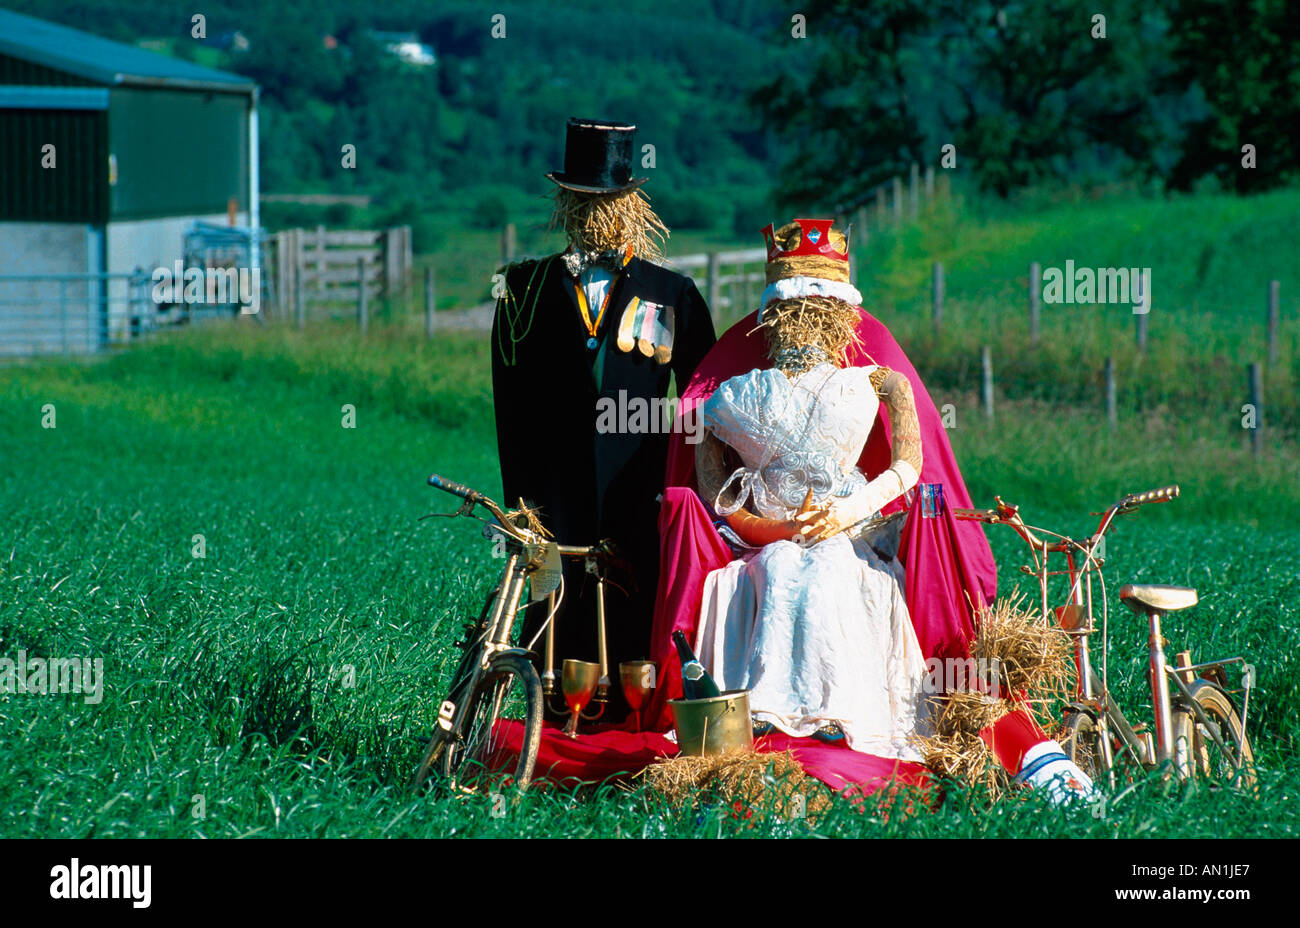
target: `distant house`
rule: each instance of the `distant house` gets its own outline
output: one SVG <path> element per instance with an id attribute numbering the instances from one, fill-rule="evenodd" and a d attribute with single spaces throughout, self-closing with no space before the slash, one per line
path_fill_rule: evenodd
<path id="1" fill-rule="evenodd" d="M 245 34 L 237 30 L 225 30 L 203 39 L 198 40 L 203 44 L 223 50 L 235 52 L 244 52 L 250 50 L 251 44 Z"/>
<path id="2" fill-rule="evenodd" d="M 436 56 L 432 46 L 420 42 L 417 34 L 412 32 L 393 32 L 370 30 L 368 34 L 370 38 L 390 53 L 407 63 L 418 66 L 431 66 L 436 64 Z"/>
<path id="3" fill-rule="evenodd" d="M 131 322 L 126 303 L 115 291 L 133 271 L 170 267 L 183 256 L 183 232 L 195 221 L 258 226 L 258 87 L 251 80 L 0 9 L 0 354 L 95 350 L 122 337 Z"/>

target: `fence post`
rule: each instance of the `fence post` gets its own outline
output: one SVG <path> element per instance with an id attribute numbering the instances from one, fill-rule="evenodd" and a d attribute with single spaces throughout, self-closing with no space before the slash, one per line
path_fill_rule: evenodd
<path id="1" fill-rule="evenodd" d="M 708 254 L 707 267 L 708 282 L 707 287 L 708 295 L 707 300 L 710 313 L 717 314 L 720 310 L 721 287 L 720 274 L 720 256 L 718 252 L 711 252 Z"/>
<path id="2" fill-rule="evenodd" d="M 934 330 L 937 334 L 941 327 L 943 302 L 944 298 L 944 271 L 942 262 L 934 262 L 932 270 L 932 322 Z"/>
<path id="3" fill-rule="evenodd" d="M 1253 455 L 1257 457 L 1262 453 L 1264 420 L 1263 413 L 1264 400 L 1263 395 L 1263 387 L 1262 364 L 1258 362 L 1252 362 L 1248 367 L 1250 402 L 1254 415 L 1254 427 L 1251 431 L 1251 448 Z"/>
<path id="4" fill-rule="evenodd" d="M 917 218 L 919 209 L 919 165 L 915 162 L 910 165 L 909 180 L 909 196 L 910 216 L 911 220 Z"/>
<path id="5" fill-rule="evenodd" d="M 902 220 L 902 210 L 903 188 L 901 177 L 895 175 L 892 180 L 893 198 L 893 215 L 896 222 Z"/>
<path id="6" fill-rule="evenodd" d="M 287 303 L 285 287 L 287 282 L 286 280 L 284 256 L 284 232 L 277 232 L 270 238 L 273 243 L 275 258 L 274 265 L 275 307 L 275 318 L 282 319 L 287 309 Z"/>
<path id="7" fill-rule="evenodd" d="M 878 222 L 883 223 L 886 215 L 886 196 L 883 186 L 876 188 L 876 209 Z"/>
<path id="8" fill-rule="evenodd" d="M 1268 297 L 1267 333 L 1267 359 L 1269 364 L 1275 364 L 1278 359 L 1278 340 L 1280 293 L 1280 280 L 1272 280 L 1269 282 Z"/>
<path id="9" fill-rule="evenodd" d="M 1113 429 L 1117 426 L 1117 397 L 1115 367 L 1115 361 L 1113 357 L 1107 357 L 1105 361 L 1105 385 L 1107 418 L 1109 426 Z"/>
<path id="10" fill-rule="evenodd" d="M 1039 336 L 1040 324 L 1041 269 L 1040 262 L 1032 262 L 1030 266 L 1029 285 L 1029 328 L 1031 342 L 1037 342 Z"/>
<path id="11" fill-rule="evenodd" d="M 366 334 L 368 326 L 367 290 L 365 258 L 357 258 L 357 274 L 358 294 L 357 311 L 359 331 L 362 336 Z"/>
<path id="12" fill-rule="evenodd" d="M 317 281 L 316 291 L 319 297 L 324 299 L 326 290 L 326 234 L 324 225 L 318 225 L 316 239 L 316 259 Z"/>
<path id="13" fill-rule="evenodd" d="M 1148 344 L 1148 318 L 1149 312 L 1141 313 L 1135 315 L 1136 325 L 1136 342 L 1139 352 L 1145 352 Z"/>
<path id="14" fill-rule="evenodd" d="M 856 213 L 855 228 L 852 230 L 857 238 L 859 238 L 862 244 L 866 244 L 868 240 L 869 217 L 868 210 L 865 206 L 861 206 Z M 850 249 L 854 248 L 854 242 L 849 242 Z"/>
<path id="15" fill-rule="evenodd" d="M 981 393 L 983 413 L 987 419 L 992 420 L 994 412 L 993 407 L 993 373 L 991 353 L 991 348 L 986 345 L 982 347 L 981 366 Z"/>
<path id="16" fill-rule="evenodd" d="M 413 242 L 412 230 L 410 225 L 403 225 L 403 275 L 402 280 L 403 304 L 403 314 L 409 313 L 409 297 L 411 288 L 414 283 Z"/>
<path id="17" fill-rule="evenodd" d="M 433 339 L 435 331 L 435 282 L 434 271 L 432 267 L 427 267 L 425 278 L 425 330 L 426 338 Z"/>
<path id="18" fill-rule="evenodd" d="M 62 352 L 66 355 L 69 351 L 68 341 L 67 286 L 67 279 L 62 277 L 59 281 L 60 297 L 59 295 L 60 315 L 60 322 L 62 339 Z M 86 286 L 89 288 L 89 281 Z M 128 328 L 128 338 L 129 336 L 129 326 Z M 108 341 L 105 337 L 104 342 Z"/>
<path id="19" fill-rule="evenodd" d="M 934 201 L 935 188 L 935 178 L 934 167 L 928 164 L 925 169 L 924 178 L 924 186 L 925 198 L 928 205 Z"/>
<path id="20" fill-rule="evenodd" d="M 502 265 L 508 264 L 513 261 L 516 250 L 516 225 L 512 222 L 506 224 L 503 230 L 501 238 L 501 243 Z"/>
<path id="21" fill-rule="evenodd" d="M 304 329 L 306 320 L 305 299 L 302 278 L 302 272 L 305 259 L 302 230 L 296 229 L 292 231 L 293 237 L 294 268 L 293 281 L 296 324 L 299 330 Z"/>

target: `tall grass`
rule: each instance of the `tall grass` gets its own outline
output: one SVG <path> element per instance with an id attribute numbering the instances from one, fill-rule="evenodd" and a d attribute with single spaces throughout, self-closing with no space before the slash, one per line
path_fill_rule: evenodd
<path id="1" fill-rule="evenodd" d="M 1279 461 L 1244 470 L 1231 441 L 1168 421 L 1155 441 L 1145 425 L 1125 424 L 1102 461 L 1089 452 L 1106 437 L 1096 423 L 1030 404 L 1006 408 L 992 427 L 960 406 L 953 441 L 977 500 L 1000 493 L 1052 528 L 1087 530 L 1091 509 L 1120 492 L 1177 479 L 1186 498 L 1127 520 L 1110 546 L 1114 579 L 1188 583 L 1200 587 L 1205 604 L 1170 624 L 1169 637 L 1204 658 L 1244 653 L 1261 668 L 1251 711 L 1262 771 L 1260 796 L 1252 799 L 1150 781 L 1115 799 L 1102 816 L 1048 810 L 1037 796 L 1016 797 L 990 814 L 978 797 L 954 792 L 938 811 L 915 814 L 840 804 L 818 824 L 738 819 L 726 810 L 674 808 L 641 788 L 537 793 L 493 819 L 487 797 L 412 797 L 404 788 L 456 656 L 452 643 L 487 591 L 495 566 L 474 523 L 418 517 L 453 506 L 423 484 L 431 469 L 499 494 L 484 337 L 442 337 L 432 345 L 378 325 L 367 340 L 328 325 L 297 333 L 242 325 L 198 330 L 98 362 L 45 364 L 5 370 L 0 407 L 0 655 L 99 656 L 105 661 L 105 700 L 92 706 L 76 696 L 0 695 L 0 835 L 342 836 L 455 835 L 563 836 L 868 835 L 928 836 L 1295 835 L 1299 829 L 1296 699 L 1300 694 L 1295 604 L 1300 591 L 1295 491 Z M 1132 617 L 1114 614 L 1110 671 L 1127 712 L 1149 715 L 1141 683 L 1142 632 Z M 1018 581 L 1012 540 L 994 536 L 1007 590 Z M 40 427 L 45 404 L 54 404 L 57 428 Z M 355 406 L 357 428 L 343 428 L 343 405 Z"/>

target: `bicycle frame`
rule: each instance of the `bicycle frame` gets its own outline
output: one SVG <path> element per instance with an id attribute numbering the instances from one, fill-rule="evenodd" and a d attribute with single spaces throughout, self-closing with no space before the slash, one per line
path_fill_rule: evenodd
<path id="1" fill-rule="evenodd" d="M 1173 667 L 1167 659 L 1160 622 L 1163 611 L 1148 611 L 1148 678 L 1153 704 L 1154 738 L 1141 738 L 1116 704 L 1109 691 L 1106 655 L 1108 651 L 1108 604 L 1101 569 L 1105 559 L 1097 553 L 1115 517 L 1146 503 L 1166 501 L 1178 497 L 1177 485 L 1124 497 L 1102 513 L 1096 532 L 1084 539 L 1075 539 L 1023 523 L 1017 509 L 997 497 L 995 510 L 954 510 L 957 518 L 1010 526 L 1034 551 L 1034 567 L 1022 566 L 1021 571 L 1034 574 L 1039 580 L 1043 622 L 1049 621 L 1048 577 L 1067 575 L 1070 586 L 1068 601 L 1053 610 L 1057 625 L 1072 636 L 1078 687 L 1070 710 L 1088 713 L 1096 724 L 1102 767 L 1111 774 L 1115 760 L 1112 745 L 1115 740 L 1143 767 L 1151 769 L 1171 760 L 1180 777 L 1191 775 L 1187 745 L 1174 743 L 1174 711 L 1190 713 L 1240 770 L 1245 753 L 1231 750 L 1190 692 L 1193 671 L 1245 661 L 1241 656 L 1192 665 L 1186 651 L 1179 653 Z M 1093 665 L 1089 638 L 1096 631 L 1092 593 L 1092 573 L 1101 577 L 1103 651 L 1102 674 L 1099 679 Z M 1066 570 L 1049 570 L 1049 556 L 1055 553 L 1065 556 Z M 1249 697 L 1248 688 L 1242 717 L 1243 731 Z M 1054 537 L 1055 541 L 1040 539 L 1035 532 Z M 1178 692 L 1176 697 L 1171 697 L 1170 680 Z"/>
<path id="2" fill-rule="evenodd" d="M 595 715 L 582 714 L 582 719 L 593 720 L 600 718 L 603 714 L 611 684 L 609 673 L 606 640 L 605 588 L 606 579 L 600 568 L 600 561 L 607 552 L 607 545 L 603 542 L 591 547 L 554 546 L 561 557 L 584 558 L 587 572 L 596 576 L 597 640 L 599 674 L 596 691 L 591 701 L 599 707 Z M 544 695 L 548 700 L 556 694 L 556 679 L 554 651 L 554 619 L 557 608 L 556 593 L 548 594 L 549 617 L 546 621 L 546 635 L 543 669 L 541 678 Z M 556 709 L 551 705 L 551 711 L 562 714 L 568 710 Z"/>
<path id="3" fill-rule="evenodd" d="M 604 597 L 605 578 L 598 568 L 598 561 L 610 553 L 605 541 L 589 547 L 561 545 L 547 540 L 520 525 L 493 501 L 479 492 L 437 475 L 430 475 L 428 483 L 466 500 L 459 510 L 449 516 L 471 515 L 475 506 L 484 506 L 496 521 L 487 523 L 486 536 L 489 532 L 505 545 L 506 561 L 495 590 L 489 616 L 480 628 L 476 628 L 477 639 L 466 642 L 468 658 L 478 641 L 477 657 L 466 674 L 458 672 L 451 695 L 458 698 L 444 700 L 439 710 L 438 724 L 447 733 L 460 732 L 469 702 L 464 696 L 473 692 L 483 674 L 490 669 L 492 661 L 500 654 L 516 654 L 532 659 L 532 649 L 513 646 L 510 642 L 525 584 L 529 576 L 546 563 L 552 552 L 559 557 L 586 558 L 589 571 L 597 575 L 597 631 L 600 674 L 597 691 L 592 701 L 601 707 L 595 718 L 603 714 L 610 684 L 606 649 Z M 555 691 L 554 644 L 555 593 L 549 593 L 550 612 L 546 621 L 545 669 L 542 679 L 544 696 L 551 696 Z"/>

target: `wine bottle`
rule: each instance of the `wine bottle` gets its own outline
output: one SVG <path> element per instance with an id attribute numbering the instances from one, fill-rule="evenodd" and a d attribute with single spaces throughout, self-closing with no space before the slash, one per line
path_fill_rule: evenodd
<path id="1" fill-rule="evenodd" d="M 682 632 L 678 630 L 672 633 L 672 639 L 680 658 L 682 669 L 684 698 L 688 700 L 711 698 L 721 695 L 719 688 L 694 654 Z"/>

